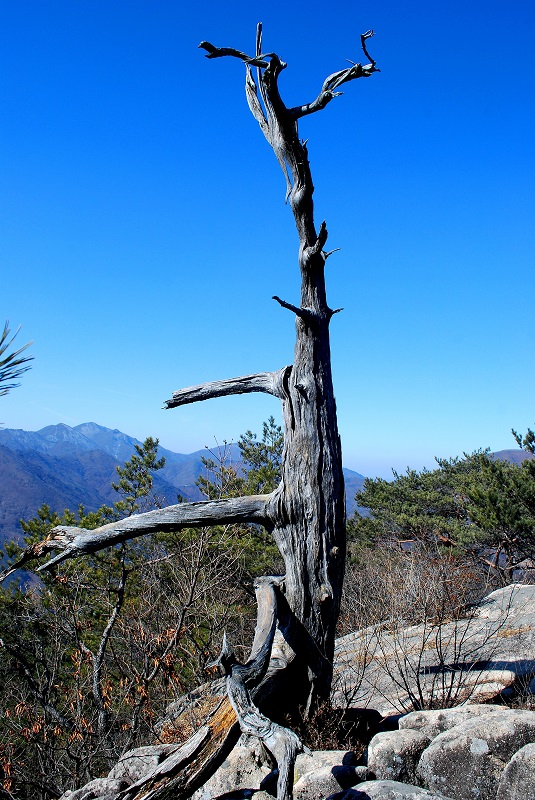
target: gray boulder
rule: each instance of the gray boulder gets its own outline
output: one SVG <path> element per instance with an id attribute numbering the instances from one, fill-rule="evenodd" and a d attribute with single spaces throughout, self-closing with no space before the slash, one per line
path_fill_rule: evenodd
<path id="1" fill-rule="evenodd" d="M 60 800 L 106 800 L 115 798 L 118 793 L 129 786 L 127 781 L 107 778 L 99 778 L 91 781 L 83 787 L 77 790 L 69 790 L 63 794 Z"/>
<path id="2" fill-rule="evenodd" d="M 503 712 L 504 705 L 481 705 L 469 704 L 447 709 L 432 710 L 412 712 L 400 718 L 398 724 L 400 730 L 410 729 L 419 731 L 432 739 L 441 733 L 471 719 L 498 712 Z"/>
<path id="3" fill-rule="evenodd" d="M 270 797 L 276 794 L 277 773 L 269 755 L 261 744 L 253 738 L 242 736 L 238 744 L 213 776 L 192 796 L 192 800 L 212 800 L 223 795 L 236 798 L 250 797 L 254 793 L 255 800 L 259 800 L 267 792 Z M 366 767 L 357 766 L 358 759 L 354 752 L 343 751 L 318 751 L 299 754 L 296 760 L 294 794 L 299 798 L 315 800 L 354 785 L 367 777 Z"/>
<path id="4" fill-rule="evenodd" d="M 501 777 L 497 791 L 496 800 L 535 800 L 535 743 L 531 743 L 526 745 L 515 753 L 507 765 Z"/>
<path id="5" fill-rule="evenodd" d="M 373 781 L 368 781 L 359 785 L 356 789 L 351 789 L 343 793 L 330 796 L 327 800 L 452 800 L 452 798 L 434 790 L 427 790 L 423 788 L 395 781 L 387 780 L 377 780 Z"/>
<path id="6" fill-rule="evenodd" d="M 438 735 L 423 753 L 417 769 L 420 784 L 432 790 L 447 792 L 454 796 L 456 800 L 495 800 L 502 773 L 513 755 L 525 745 L 535 740 L 535 712 L 506 709 L 502 711 L 468 720 Z"/>
<path id="7" fill-rule="evenodd" d="M 416 783 L 416 769 L 422 753 L 430 743 L 431 738 L 422 731 L 407 729 L 378 733 L 371 741 L 368 748 L 368 769 L 377 779 L 397 781 L 408 783 Z"/>
<path id="8" fill-rule="evenodd" d="M 272 775 L 272 782 L 268 781 L 274 765 L 268 753 L 258 740 L 242 736 L 237 744 L 220 767 L 209 780 L 192 795 L 192 800 L 211 800 L 225 794 L 231 794 L 242 797 L 249 796 L 257 790 L 266 786 L 276 790 L 276 774 Z"/>
<path id="9" fill-rule="evenodd" d="M 129 785 L 139 780 L 150 772 L 178 747 L 176 744 L 162 744 L 162 745 L 139 747 L 124 754 L 108 774 L 108 779 L 123 780 Z"/>
<path id="10" fill-rule="evenodd" d="M 353 767 L 361 763 L 356 755 L 353 751 L 337 750 L 331 750 L 327 751 L 311 751 L 299 754 L 296 758 L 294 776 L 295 774 L 295 782 L 308 773 L 320 770 L 326 767 L 350 766 Z"/>
<path id="11" fill-rule="evenodd" d="M 318 800 L 354 786 L 365 781 L 368 776 L 368 769 L 364 766 L 349 766 L 339 764 L 332 766 L 328 765 L 316 770 L 310 771 L 297 780 L 293 787 L 294 796 L 299 800 Z"/>

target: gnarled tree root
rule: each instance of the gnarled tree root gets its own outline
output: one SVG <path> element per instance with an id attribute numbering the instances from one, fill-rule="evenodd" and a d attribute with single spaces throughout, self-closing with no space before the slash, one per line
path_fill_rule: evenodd
<path id="1" fill-rule="evenodd" d="M 296 756 L 305 749 L 298 736 L 292 731 L 274 722 L 261 713 L 252 700 L 251 693 L 258 688 L 266 674 L 270 662 L 277 623 L 277 594 L 282 582 L 280 578 L 264 577 L 257 580 L 255 585 L 258 607 L 258 615 L 254 641 L 250 659 L 243 665 L 237 662 L 225 639 L 219 661 L 227 676 L 227 691 L 230 702 L 236 714 L 242 733 L 258 738 L 275 759 L 278 769 L 277 800 L 291 800 Z"/>
<path id="2" fill-rule="evenodd" d="M 245 664 L 240 664 L 224 638 L 222 651 L 217 661 L 225 672 L 227 696 L 222 696 L 198 730 L 146 776 L 119 794 L 120 800 L 174 800 L 188 797 L 208 780 L 223 762 L 239 739 L 240 731 L 259 738 L 275 760 L 278 767 L 277 800 L 291 800 L 296 755 L 305 749 L 296 734 L 272 721 L 262 714 L 253 702 L 270 665 L 277 622 L 277 596 L 284 579 L 273 577 L 258 578 L 255 585 L 258 606 L 256 630 L 250 658 Z M 280 669 L 281 659 L 280 654 L 275 658 Z"/>
<path id="3" fill-rule="evenodd" d="M 137 782 L 120 793 L 119 800 L 175 800 L 188 797 L 208 780 L 223 762 L 238 741 L 240 734 L 240 730 L 236 715 L 228 699 L 224 697 L 201 728 L 154 769 Z"/>

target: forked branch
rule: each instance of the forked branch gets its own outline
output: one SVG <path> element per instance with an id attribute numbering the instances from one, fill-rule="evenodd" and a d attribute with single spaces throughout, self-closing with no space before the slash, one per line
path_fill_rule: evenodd
<path id="1" fill-rule="evenodd" d="M 295 120 L 322 109 L 335 97 L 342 93 L 335 91 L 343 84 L 362 77 L 369 77 L 375 72 L 381 71 L 376 67 L 376 62 L 370 55 L 367 49 L 366 41 L 374 35 L 374 30 L 369 30 L 360 36 L 362 51 L 370 63 L 363 64 L 351 62 L 351 66 L 333 73 L 326 78 L 316 99 L 310 103 L 288 109 L 289 115 Z M 257 30 L 257 52 L 254 57 L 233 48 L 219 48 L 206 41 L 201 42 L 199 47 L 207 51 L 206 57 L 210 59 L 229 56 L 237 58 L 245 63 L 247 67 L 255 67 L 259 70 L 271 70 L 275 79 L 286 64 L 276 53 L 260 53 L 262 26 L 259 22 Z M 250 107 L 252 102 L 255 108 L 251 108 L 256 119 L 260 122 L 262 127 L 266 120 L 257 98 L 252 75 L 248 68 L 247 78 L 247 94 Z M 266 102 L 265 93 L 262 91 L 262 99 Z"/>
<path id="2" fill-rule="evenodd" d="M 361 46 L 369 63 L 364 65 L 352 63 L 350 67 L 336 72 L 327 77 L 318 96 L 313 102 L 292 108 L 287 107 L 281 97 L 278 87 L 278 77 L 287 64 L 274 53 L 262 53 L 262 26 L 259 22 L 257 29 L 255 57 L 232 48 L 218 48 L 205 40 L 200 45 L 207 53 L 208 59 L 229 56 L 240 59 L 246 66 L 246 96 L 249 107 L 267 140 L 273 149 L 286 180 L 287 190 L 286 196 L 292 207 L 302 247 L 312 249 L 317 240 L 314 226 L 312 201 L 313 185 L 309 167 L 306 143 L 299 140 L 298 119 L 324 108 L 332 99 L 340 94 L 336 90 L 345 83 L 361 77 L 368 77 L 379 70 L 367 50 L 366 42 L 374 33 L 370 30 L 361 35 Z M 314 259 L 317 264 L 324 263 L 326 257 L 320 252 Z M 304 267 L 305 257 L 300 260 Z M 256 67 L 256 80 L 253 73 Z"/>

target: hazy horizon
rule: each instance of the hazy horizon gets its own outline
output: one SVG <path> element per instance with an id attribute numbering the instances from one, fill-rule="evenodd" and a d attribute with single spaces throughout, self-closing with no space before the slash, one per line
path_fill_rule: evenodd
<path id="1" fill-rule="evenodd" d="M 246 106 L 243 65 L 232 59 L 206 60 L 197 46 L 202 39 L 252 52 L 257 20 L 264 22 L 264 48 L 278 52 L 288 65 L 279 81 L 287 105 L 312 101 L 326 76 L 361 57 L 359 34 L 370 27 L 377 32 L 367 45 L 382 72 L 350 84 L 325 110 L 301 121 L 300 135 L 307 139 L 314 183 L 317 225 L 325 218 L 329 232 L 327 249 L 342 248 L 328 260 L 326 275 L 329 304 L 344 309 L 331 324 L 334 385 L 345 466 L 365 475 L 391 477 L 391 469 L 433 467 L 434 460 L 488 447 L 495 451 L 515 447 L 509 430 L 534 426 L 533 317 L 529 303 L 535 250 L 534 59 L 535 8 L 522 3 L 453 3 L 438 7 L 424 2 L 368 4 L 343 2 L 328 8 L 318 2 L 205 4 L 182 7 L 168 0 L 28 2 L 3 6 L 1 31 L 3 180 L 0 255 L 4 271 L 1 312 L 14 331 L 22 323 L 18 344 L 33 340 L 34 363 L 19 387 L 1 400 L 0 418 L 6 427 L 35 430 L 61 421 L 72 426 L 92 419 L 141 439 L 156 435 L 167 449 L 191 453 L 218 439 L 236 440 L 247 428 L 257 432 L 271 413 L 280 421 L 278 401 L 259 395 L 219 399 L 170 411 L 160 409 L 175 389 L 207 381 L 277 369 L 293 361 L 294 319 L 270 298 L 298 301 L 297 239 L 279 166 Z"/>

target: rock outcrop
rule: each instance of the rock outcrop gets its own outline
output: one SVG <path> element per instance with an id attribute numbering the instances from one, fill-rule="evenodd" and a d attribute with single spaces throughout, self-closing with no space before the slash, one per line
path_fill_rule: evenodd
<path id="1" fill-rule="evenodd" d="M 338 697 L 341 701 L 341 678 L 352 695 L 352 707 L 377 708 L 397 730 L 383 730 L 371 739 L 365 759 L 358 760 L 355 753 L 342 751 L 317 752 L 298 755 L 295 767 L 294 797 L 298 800 L 482 800 L 535 800 L 535 711 L 511 709 L 502 704 L 475 704 L 473 699 L 516 692 L 535 693 L 535 586 L 516 585 L 490 594 L 467 620 L 463 620 L 462 640 L 471 643 L 463 661 L 451 663 L 448 669 L 466 690 L 471 700 L 453 708 L 413 711 L 400 715 L 411 692 L 404 693 L 396 683 L 392 665 L 400 664 L 393 650 L 388 657 L 388 647 L 395 648 L 396 642 L 388 637 L 370 659 L 367 655 L 363 678 L 360 660 L 362 642 L 378 641 L 379 631 L 353 633 L 338 642 L 335 669 Z M 243 737 L 220 768 L 194 795 L 192 800 L 215 800 L 225 795 L 226 800 L 270 800 L 276 793 L 277 772 L 266 750 L 257 742 Z M 94 780 L 83 788 L 65 793 L 60 800 L 120 800 L 130 794 L 128 790 L 148 775 L 165 771 L 167 763 L 172 767 L 181 747 L 177 744 L 160 744 L 135 749 L 124 755 L 106 777 Z M 439 702 L 447 681 L 436 681 L 436 653 L 421 626 L 415 626 L 404 631 L 405 659 L 410 665 L 413 654 L 420 659 L 420 689 L 426 686 L 435 694 L 427 698 Z M 207 701 L 202 691 L 175 702 L 161 728 L 168 733 L 191 706 L 203 710 Z M 439 641 L 447 651 L 448 637 L 457 623 L 447 623 Z M 223 686 L 214 682 L 205 691 L 219 697 Z M 358 683 L 350 684 L 359 669 Z"/>
<path id="2" fill-rule="evenodd" d="M 530 800 L 535 797 L 535 743 L 531 743 L 526 745 L 516 752 L 510 760 L 503 772 L 500 779 L 496 796 L 496 800 Z"/>
<path id="3" fill-rule="evenodd" d="M 415 707 L 455 706 L 464 702 L 486 703 L 496 698 L 530 690 L 530 680 L 535 677 L 535 588 L 531 585 L 515 584 L 494 592 L 478 604 L 466 618 L 437 625 L 430 622 L 394 631 L 381 624 L 347 635 L 336 642 L 333 689 L 333 701 L 338 707 L 375 708 L 385 717 L 408 712 Z"/>
<path id="4" fill-rule="evenodd" d="M 298 800 L 462 800 L 535 800 L 535 712 L 511 709 L 501 706 L 467 705 L 458 708 L 436 711 L 412 712 L 399 720 L 399 730 L 379 732 L 370 742 L 366 757 L 360 761 L 354 752 L 324 751 L 298 755 L 295 768 L 294 797 Z M 270 756 L 258 742 L 243 736 L 239 743 L 208 782 L 193 795 L 193 800 L 250 800 L 269 800 L 276 795 L 277 774 Z M 66 793 L 61 800 L 120 800 L 125 790 L 172 758 L 178 745 L 158 745 L 134 750 L 124 755 L 107 777 L 95 780 L 82 789 Z"/>

